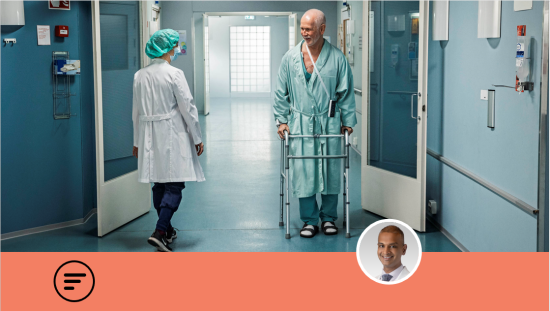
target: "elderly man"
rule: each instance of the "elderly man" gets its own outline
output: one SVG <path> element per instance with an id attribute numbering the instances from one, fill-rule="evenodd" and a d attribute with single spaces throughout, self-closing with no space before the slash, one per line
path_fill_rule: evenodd
<path id="1" fill-rule="evenodd" d="M 326 27 L 326 19 L 321 11 L 313 9 L 306 12 L 301 20 L 301 34 L 304 40 L 284 55 L 278 74 L 278 82 L 274 104 L 274 115 L 279 124 L 278 135 L 284 139 L 284 131 L 298 135 L 327 134 L 340 134 L 347 130 L 351 134 L 356 123 L 353 77 L 350 67 L 343 53 L 323 38 Z M 336 235 L 338 230 L 335 224 L 337 217 L 338 194 L 340 193 L 340 159 L 306 159 L 291 161 L 290 174 L 294 196 L 299 198 L 301 219 L 304 223 L 300 233 L 300 237 L 311 238 L 319 231 L 318 223 L 320 218 L 321 228 L 326 235 Z M 339 138 L 304 138 L 290 140 L 290 155 L 332 155 L 341 153 Z M 316 198 L 316 193 L 321 193 L 322 202 L 320 210 Z M 335 113 L 329 115 L 329 105 Z"/>

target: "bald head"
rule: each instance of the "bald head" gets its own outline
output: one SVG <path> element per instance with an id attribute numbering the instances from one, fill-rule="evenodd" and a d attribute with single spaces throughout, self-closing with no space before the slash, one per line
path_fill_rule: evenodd
<path id="1" fill-rule="evenodd" d="M 388 226 L 387 226 L 380 231 L 380 234 L 385 233 L 390 233 L 394 234 L 400 238 L 402 244 L 404 244 L 404 234 L 402 230 L 399 227 L 392 225 Z"/>
<path id="2" fill-rule="evenodd" d="M 304 39 L 306 43 L 309 47 L 314 47 L 321 48 L 323 44 L 323 40 L 319 40 L 322 38 L 326 28 L 326 19 L 324 13 L 319 10 L 315 9 L 310 9 L 302 17 L 300 26 L 301 30 L 301 34 Z"/>
<path id="3" fill-rule="evenodd" d="M 317 9 L 310 9 L 303 15 L 302 20 L 307 19 L 312 21 L 316 28 L 320 28 L 324 23 L 326 26 L 326 20 L 325 16 L 323 12 Z"/>

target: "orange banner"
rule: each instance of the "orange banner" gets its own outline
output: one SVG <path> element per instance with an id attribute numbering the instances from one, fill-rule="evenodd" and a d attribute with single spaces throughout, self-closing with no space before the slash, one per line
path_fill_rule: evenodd
<path id="1" fill-rule="evenodd" d="M 424 253 L 419 267 L 415 274 L 403 283 L 390 286 L 377 284 L 364 275 L 358 265 L 355 253 L 1 253 L 1 307 L 3 311 L 21 310 L 160 310 L 175 308 L 179 310 L 243 309 L 266 310 L 295 310 L 303 308 L 321 310 L 341 309 L 350 310 L 394 307 L 407 310 L 549 310 L 549 253 Z"/>

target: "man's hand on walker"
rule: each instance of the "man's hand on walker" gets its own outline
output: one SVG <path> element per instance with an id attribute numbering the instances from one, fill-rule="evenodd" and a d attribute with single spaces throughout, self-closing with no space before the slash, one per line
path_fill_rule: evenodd
<path id="1" fill-rule="evenodd" d="M 134 155 L 137 159 L 138 157 L 138 147 L 135 147 L 134 145 L 133 150 L 133 157 Z"/>
<path id="2" fill-rule="evenodd" d="M 348 130 L 348 134 L 351 135 L 353 133 L 353 129 L 350 127 L 342 126 L 341 129 L 341 134 L 344 135 L 345 133 L 346 128 Z"/>
<path id="3" fill-rule="evenodd" d="M 284 139 L 285 137 L 284 132 L 285 130 L 290 134 L 289 128 L 287 124 L 281 124 L 279 127 L 277 132 L 281 139 Z"/>
<path id="4" fill-rule="evenodd" d="M 198 157 L 199 156 L 203 153 L 204 147 L 203 143 L 199 143 L 201 144 L 195 145 L 195 146 L 197 153 Z"/>

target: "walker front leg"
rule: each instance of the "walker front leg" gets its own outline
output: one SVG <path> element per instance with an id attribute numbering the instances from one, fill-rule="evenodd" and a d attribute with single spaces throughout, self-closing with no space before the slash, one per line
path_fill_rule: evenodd
<path id="1" fill-rule="evenodd" d="M 344 217 L 343 224 L 344 229 L 347 225 L 347 221 L 346 204 L 347 200 L 346 199 L 347 195 L 346 188 L 346 179 L 345 166 L 344 164 L 343 175 L 343 206 L 342 204 L 343 210 L 343 219 Z M 345 160 L 344 158 L 344 162 L 345 164 Z"/>
<path id="2" fill-rule="evenodd" d="M 345 182 L 345 192 L 346 194 L 345 199 L 346 197 L 345 211 L 346 219 L 345 217 L 346 225 L 346 238 L 350 238 L 349 223 L 350 225 L 349 218 L 349 203 L 350 205 L 349 198 L 349 162 L 350 152 L 349 135 L 347 129 L 345 132 L 345 143 L 346 155 L 347 155 L 345 159 L 345 173 L 346 177 Z"/>
<path id="3" fill-rule="evenodd" d="M 284 226 L 283 218 L 284 202 L 284 180 L 285 178 L 283 177 L 284 171 L 284 147 L 285 149 L 284 141 L 281 141 L 281 149 L 280 170 L 280 217 L 279 226 Z"/>
<path id="4" fill-rule="evenodd" d="M 288 132 L 285 131 L 285 149 L 284 153 L 285 171 L 285 176 L 286 198 L 286 232 L 285 237 L 286 239 L 290 239 L 290 213 L 289 206 L 290 208 L 289 195 L 289 161 L 288 157 L 289 153 L 289 141 Z"/>

